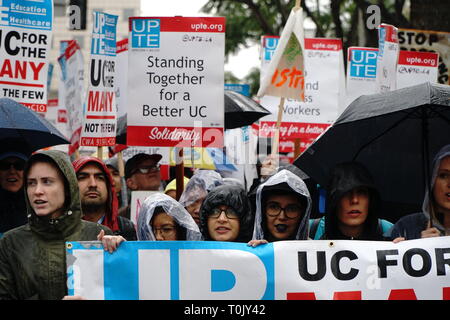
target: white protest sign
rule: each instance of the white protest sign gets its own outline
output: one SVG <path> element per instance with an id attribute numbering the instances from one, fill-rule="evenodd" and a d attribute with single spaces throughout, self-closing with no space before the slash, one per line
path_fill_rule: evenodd
<path id="1" fill-rule="evenodd" d="M 377 62 L 377 73 L 376 80 L 378 92 L 388 92 L 396 89 L 396 81 L 397 65 L 399 53 L 398 34 L 398 29 L 393 26 L 385 24 L 381 24 L 378 31 L 379 39 L 379 44 Z"/>
<path id="2" fill-rule="evenodd" d="M 2 0 L 0 5 L 0 97 L 10 98 L 37 112 L 46 112 L 47 104 L 47 83 L 49 63 L 48 58 L 52 40 L 53 0 L 32 1 L 20 0 Z"/>
<path id="3" fill-rule="evenodd" d="M 401 50 L 419 51 L 428 52 L 434 52 L 439 54 L 438 78 L 438 82 L 442 84 L 450 84 L 450 32 L 443 32 L 423 30 L 405 29 L 399 29 L 398 35 L 400 47 Z"/>
<path id="4" fill-rule="evenodd" d="M 119 118 L 127 113 L 127 94 L 128 72 L 128 38 L 117 42 L 116 54 L 116 74 L 119 75 L 116 79 L 116 96 L 117 114 L 117 118 Z"/>
<path id="5" fill-rule="evenodd" d="M 130 219 L 137 227 L 138 216 L 139 218 L 139 212 L 142 205 L 146 198 L 152 194 L 159 192 L 160 191 L 132 191 L 131 193 L 130 214 Z"/>
<path id="6" fill-rule="evenodd" d="M 116 59 L 116 27 L 118 16 L 93 11 L 93 27 L 91 47 L 91 58 L 90 62 L 89 83 L 87 95 L 87 108 L 82 126 L 80 145 L 85 146 L 114 146 L 116 137 L 117 117 L 115 97 Z"/>
<path id="7" fill-rule="evenodd" d="M 352 102 L 361 95 L 373 94 L 377 93 L 376 75 L 377 71 L 376 60 L 377 62 L 378 49 L 374 48 L 360 47 L 349 47 L 348 52 L 347 79 L 347 105 Z M 438 75 L 438 64 L 439 58 L 437 53 L 427 52 L 410 51 L 400 50 L 396 71 L 396 87 L 398 89 L 426 82 L 436 83 Z"/>
<path id="8" fill-rule="evenodd" d="M 69 295 L 85 294 L 87 299 L 164 299 L 183 300 L 187 299 L 272 300 L 440 300 L 450 300 L 450 253 L 449 236 L 405 241 L 396 244 L 388 241 L 318 240 L 296 241 L 279 241 L 254 248 L 242 243 L 207 241 L 129 241 L 122 243 L 113 254 L 105 253 L 99 242 L 69 242 L 67 248 L 68 260 L 68 287 Z"/>
<path id="9" fill-rule="evenodd" d="M 130 17 L 128 85 L 127 145 L 141 146 L 190 147 L 223 147 L 224 105 L 224 61 L 225 19 L 214 17 L 193 18 L 183 17 Z"/>
<path id="10" fill-rule="evenodd" d="M 347 77 L 347 83 L 346 87 L 347 99 L 346 103 L 347 105 L 360 96 L 363 95 L 377 93 L 377 88 L 376 79 L 378 48 L 356 47 L 349 47 L 348 50 Z"/>
<path id="11" fill-rule="evenodd" d="M 405 51 L 400 51 L 399 59 L 397 67 L 397 89 L 415 85 L 426 82 L 436 83 L 438 78 L 438 68 L 439 56 L 437 53 L 429 52 Z"/>
<path id="12" fill-rule="evenodd" d="M 342 88 L 340 83 L 343 79 L 342 70 L 343 66 L 342 47 L 342 41 L 338 39 L 312 38 L 306 38 L 305 43 L 304 57 L 305 65 L 305 101 L 301 102 L 294 100 L 286 99 L 283 109 L 283 121 L 280 127 L 280 139 L 301 139 L 301 149 L 303 150 L 328 128 L 333 121 L 337 118 L 340 108 L 339 104 L 341 97 L 346 92 L 341 92 Z M 279 102 L 279 98 L 269 96 L 265 96 L 260 99 L 260 104 L 273 113 L 260 119 L 260 136 L 266 137 L 272 136 L 275 128 Z"/>
<path id="13" fill-rule="evenodd" d="M 58 99 L 60 104 L 66 108 L 69 121 L 69 138 L 71 143 L 69 149 L 69 154 L 71 154 L 77 150 L 79 146 L 80 135 L 82 122 L 83 100 L 84 96 L 83 83 L 84 76 L 83 71 L 84 66 L 82 53 L 80 48 L 76 41 L 71 40 L 63 55 L 58 58 L 58 61 L 62 71 L 64 89 L 62 91 L 63 97 L 62 101 Z"/>

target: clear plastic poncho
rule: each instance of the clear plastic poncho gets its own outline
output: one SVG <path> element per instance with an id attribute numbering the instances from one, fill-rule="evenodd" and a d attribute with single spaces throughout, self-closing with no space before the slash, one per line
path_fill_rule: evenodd
<path id="1" fill-rule="evenodd" d="M 211 170 L 199 170 L 191 177 L 184 190 L 178 202 L 184 207 L 186 207 L 198 200 L 200 198 L 206 197 L 207 193 L 215 187 L 223 184 L 222 178 L 218 172 Z"/>
<path id="2" fill-rule="evenodd" d="M 264 223 L 262 208 L 263 208 L 262 201 L 262 194 L 267 186 L 274 186 L 285 182 L 292 190 L 307 199 L 307 207 L 298 227 L 295 237 L 296 240 L 304 240 L 308 239 L 309 227 L 309 219 L 311 211 L 312 203 L 311 197 L 308 188 L 302 179 L 292 172 L 284 169 L 278 172 L 266 180 L 265 182 L 258 186 L 256 193 L 256 208 L 253 235 L 252 239 L 265 239 L 263 224 Z"/>
<path id="3" fill-rule="evenodd" d="M 139 215 L 137 223 L 137 234 L 138 240 L 146 240 L 155 241 L 156 239 L 151 227 L 150 224 L 154 212 L 157 207 L 162 207 L 166 213 L 174 219 L 177 224 L 186 230 L 186 240 L 202 240 L 201 232 L 192 217 L 181 204 L 171 197 L 163 193 L 154 193 L 145 200 L 139 212 Z"/>

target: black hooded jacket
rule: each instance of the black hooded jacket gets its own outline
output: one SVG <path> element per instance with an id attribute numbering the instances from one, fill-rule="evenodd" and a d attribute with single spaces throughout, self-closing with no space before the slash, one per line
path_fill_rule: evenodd
<path id="1" fill-rule="evenodd" d="M 366 187 L 369 191 L 369 212 L 366 220 L 364 224 L 364 230 L 358 240 L 384 240 L 383 233 L 379 226 L 378 220 L 381 201 L 380 195 L 376 188 L 372 177 L 366 168 L 362 164 L 355 162 L 347 162 L 336 165 L 331 174 L 328 186 L 326 208 L 325 232 L 321 239 L 341 239 L 345 240 L 351 238 L 345 235 L 339 230 L 337 213 L 339 202 L 344 195 L 353 189 L 361 187 Z"/>
<path id="2" fill-rule="evenodd" d="M 244 189 L 242 187 L 235 185 L 223 185 L 215 188 L 209 193 L 203 202 L 200 211 L 200 229 L 203 235 L 204 239 L 209 241 L 212 240 L 208 232 L 207 222 L 208 218 L 208 213 L 212 211 L 215 207 L 222 205 L 226 205 L 233 208 L 238 214 L 240 222 L 240 231 L 238 237 L 234 242 L 248 242 L 252 237 L 254 219 L 252 213 L 249 200 Z"/>

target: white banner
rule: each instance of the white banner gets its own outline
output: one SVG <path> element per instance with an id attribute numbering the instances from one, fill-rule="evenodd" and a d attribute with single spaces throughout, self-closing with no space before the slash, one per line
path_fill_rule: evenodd
<path id="1" fill-rule="evenodd" d="M 253 248 L 244 243 L 213 242 L 207 241 L 131 241 L 122 243 L 114 253 L 105 252 L 98 242 L 70 242 L 67 246 L 67 261 L 72 261 L 68 266 L 68 287 L 70 295 L 80 295 L 90 299 L 164 299 L 183 300 L 189 299 L 228 300 L 333 300 L 413 300 L 417 299 L 432 300 L 450 300 L 450 237 L 440 237 L 406 241 L 396 244 L 386 241 L 330 241 L 320 240 L 275 242 Z"/>
<path id="2" fill-rule="evenodd" d="M 200 18 L 172 17 L 140 17 L 130 19 L 129 47 L 128 52 L 129 58 L 127 130 L 127 145 L 148 146 L 223 147 L 224 105 L 224 68 L 225 18 L 208 17 Z"/>
<path id="3" fill-rule="evenodd" d="M 32 1 L 20 0 L 2 0 L 0 4 L 0 97 L 9 98 L 21 103 L 34 111 L 45 113 L 47 108 L 47 84 L 49 63 L 48 57 L 52 42 L 53 0 Z"/>
<path id="4" fill-rule="evenodd" d="M 80 145 L 85 146 L 114 146 L 115 144 L 117 121 L 117 116 L 115 96 L 116 76 L 116 27 L 118 16 L 93 11 L 93 28 L 91 46 L 91 57 L 89 71 L 89 84 L 87 94 L 86 110 L 82 127 Z"/>

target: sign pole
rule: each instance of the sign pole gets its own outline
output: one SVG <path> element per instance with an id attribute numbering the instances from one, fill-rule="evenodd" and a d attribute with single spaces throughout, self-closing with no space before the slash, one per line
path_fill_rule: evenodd
<path id="1" fill-rule="evenodd" d="M 175 150 L 176 170 L 176 200 L 179 200 L 183 192 L 184 186 L 184 160 L 183 162 L 184 156 L 183 147 L 176 147 Z"/>

